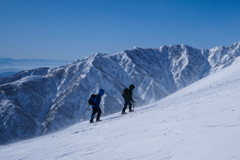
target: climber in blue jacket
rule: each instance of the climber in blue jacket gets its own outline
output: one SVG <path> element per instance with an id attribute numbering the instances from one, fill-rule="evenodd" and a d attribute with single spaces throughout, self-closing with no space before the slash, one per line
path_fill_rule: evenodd
<path id="1" fill-rule="evenodd" d="M 92 105 L 92 113 L 90 121 L 90 123 L 93 123 L 94 118 L 97 113 L 97 115 L 96 122 L 101 121 L 100 118 L 102 112 L 100 106 L 101 101 L 101 97 L 104 95 L 105 91 L 102 89 L 100 89 L 98 94 L 93 96 L 90 96 L 92 97 L 88 100 L 92 102 L 89 103 Z"/>

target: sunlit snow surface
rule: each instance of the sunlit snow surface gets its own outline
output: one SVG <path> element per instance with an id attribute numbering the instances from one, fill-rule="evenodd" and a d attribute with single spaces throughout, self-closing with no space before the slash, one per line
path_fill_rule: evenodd
<path id="1" fill-rule="evenodd" d="M 105 93 L 102 99 L 101 105 L 103 113 L 102 116 L 106 116 L 117 113 L 122 110 L 124 101 L 121 95 L 122 90 L 131 84 L 135 84 L 133 99 L 138 102 L 135 107 L 137 108 L 157 101 L 183 88 L 232 64 L 236 58 L 240 57 L 240 41 L 230 46 L 222 46 L 211 49 L 199 49 L 184 45 L 180 45 L 162 46 L 157 49 L 150 49 L 136 48 L 128 50 L 111 55 L 99 53 L 92 55 L 81 60 L 77 60 L 65 66 L 50 68 L 39 68 L 31 70 L 25 70 L 6 78 L 0 78 L 0 144 L 6 144 L 51 133 L 56 131 L 86 120 L 90 117 L 91 110 L 87 101 L 91 94 L 97 93 L 100 88 L 104 89 Z"/>
<path id="2" fill-rule="evenodd" d="M 157 102 L 150 105 L 135 109 L 135 113 L 129 113 L 123 116 L 119 113 L 104 117 L 102 122 L 91 124 L 87 121 L 75 125 L 62 131 L 36 138 L 0 147 L 0 157 L 4 160 L 35 160 L 39 159 L 46 160 L 124 160 L 223 160 L 240 160 L 240 119 L 240 58 L 230 66 L 191 85 Z"/>

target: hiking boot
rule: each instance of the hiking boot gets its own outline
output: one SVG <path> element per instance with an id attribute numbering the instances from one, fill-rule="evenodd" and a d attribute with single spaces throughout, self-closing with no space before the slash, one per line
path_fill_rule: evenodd
<path id="1" fill-rule="evenodd" d="M 126 112 L 123 112 L 121 113 L 122 115 L 127 114 Z"/>

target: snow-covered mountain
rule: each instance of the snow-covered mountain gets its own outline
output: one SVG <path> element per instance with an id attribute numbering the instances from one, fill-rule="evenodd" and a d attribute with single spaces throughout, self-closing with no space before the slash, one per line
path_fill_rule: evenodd
<path id="1" fill-rule="evenodd" d="M 138 108 L 133 112 L 123 116 L 118 113 L 103 117 L 103 121 L 99 123 L 91 124 L 87 121 L 75 125 L 64 130 L 36 138 L 8 145 L 0 146 L 0 151 L 1 159 L 8 160 L 22 159 L 27 160 L 77 160 L 81 159 L 86 160 L 94 160 L 98 159 L 105 160 L 124 160 L 128 159 L 135 160 L 234 160 L 240 160 L 240 154 L 239 150 L 240 142 L 240 104 L 239 100 L 240 94 L 240 59 L 238 58 L 232 65 L 223 69 L 216 73 L 204 78 L 201 80 L 157 102 Z"/>
<path id="2" fill-rule="evenodd" d="M 104 115 L 108 115 L 122 110 L 123 100 L 120 92 L 131 84 L 135 84 L 134 97 L 138 106 L 153 102 L 169 95 L 225 67 L 233 63 L 240 54 L 240 41 L 229 47 L 216 47 L 210 50 L 204 49 L 196 49 L 189 46 L 183 45 L 163 46 L 158 49 L 148 49 L 136 48 L 128 50 L 112 55 L 98 53 L 84 59 L 76 61 L 65 66 L 52 68 L 40 68 L 21 72 L 9 77 L 0 79 L 0 118 L 0 142 L 3 143 L 20 139 L 24 139 L 36 136 L 62 128 L 88 118 L 91 110 L 87 103 L 88 99 L 92 93 L 96 93 L 99 88 L 103 88 L 106 92 L 102 104 Z"/>

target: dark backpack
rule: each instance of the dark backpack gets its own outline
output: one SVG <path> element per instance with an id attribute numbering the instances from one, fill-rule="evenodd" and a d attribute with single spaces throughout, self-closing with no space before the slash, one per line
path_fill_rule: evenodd
<path id="1" fill-rule="evenodd" d="M 88 101 L 88 102 L 90 105 L 94 105 L 94 101 L 96 97 L 96 95 L 94 94 L 92 94 Z"/>
<path id="2" fill-rule="evenodd" d="M 124 99 L 129 98 L 130 94 L 130 92 L 128 88 L 125 88 L 122 92 L 122 96 Z"/>

